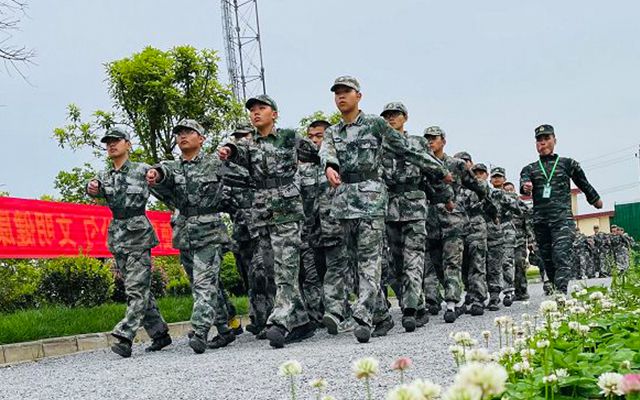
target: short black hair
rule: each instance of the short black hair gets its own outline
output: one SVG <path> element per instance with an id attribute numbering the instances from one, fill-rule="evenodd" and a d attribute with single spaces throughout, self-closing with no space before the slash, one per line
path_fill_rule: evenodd
<path id="1" fill-rule="evenodd" d="M 307 131 L 312 128 L 321 127 L 322 127 L 325 129 L 332 125 L 328 121 L 324 120 L 315 120 L 308 125 Z"/>

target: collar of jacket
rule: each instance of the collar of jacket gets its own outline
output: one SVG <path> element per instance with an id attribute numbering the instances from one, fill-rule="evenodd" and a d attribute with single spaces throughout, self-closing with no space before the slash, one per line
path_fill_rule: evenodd
<path id="1" fill-rule="evenodd" d="M 119 170 L 114 169 L 116 168 L 114 167 L 112 167 L 109 172 L 111 173 L 126 172 L 129 170 L 131 163 L 129 159 L 128 158 Z"/>
<path id="2" fill-rule="evenodd" d="M 198 154 L 193 159 L 189 160 L 185 160 L 181 154 L 179 158 L 181 162 L 182 163 L 199 163 L 202 159 L 204 156 L 203 152 L 201 149 Z"/>

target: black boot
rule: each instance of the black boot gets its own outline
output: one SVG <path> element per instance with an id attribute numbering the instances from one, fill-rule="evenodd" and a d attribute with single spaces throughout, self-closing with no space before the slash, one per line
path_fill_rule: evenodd
<path id="1" fill-rule="evenodd" d="M 132 342 L 123 337 L 112 335 L 118 339 L 118 343 L 116 343 L 111 346 L 111 350 L 115 353 L 119 355 L 124 358 L 130 357 L 132 353 Z"/>
<path id="2" fill-rule="evenodd" d="M 204 353 L 207 347 L 207 343 L 206 339 L 199 335 L 194 333 L 194 334 L 189 340 L 189 345 L 193 350 L 196 354 L 200 354 Z"/>
<path id="3" fill-rule="evenodd" d="M 270 345 L 275 348 L 283 348 L 285 343 L 285 338 L 287 331 L 285 328 L 278 325 L 272 325 L 271 327 L 267 328 L 266 337 L 269 341 Z"/>
<path id="4" fill-rule="evenodd" d="M 372 337 L 377 337 L 386 336 L 389 331 L 394 327 L 394 322 L 391 316 L 388 316 L 386 319 L 375 325 L 375 328 L 371 334 Z"/>
<path id="5" fill-rule="evenodd" d="M 405 309 L 403 313 L 402 321 L 402 325 L 406 332 L 414 332 L 417 326 L 416 316 L 415 318 L 416 311 L 413 309 Z"/>
<path id="6" fill-rule="evenodd" d="M 236 340 L 236 336 L 233 329 L 229 329 L 226 331 L 218 329 L 218 333 L 212 340 L 207 343 L 208 348 L 215 349 L 225 347 Z"/>
<path id="7" fill-rule="evenodd" d="M 285 337 L 285 344 L 300 342 L 313 336 L 314 336 L 316 328 L 314 322 L 309 322 L 303 325 L 292 329 L 290 333 Z"/>
<path id="8" fill-rule="evenodd" d="M 153 352 L 158 351 L 171 344 L 172 340 L 168 332 L 165 333 L 165 334 L 159 337 L 153 339 L 152 344 L 146 348 L 145 347 L 145 352 Z"/>
<path id="9" fill-rule="evenodd" d="M 429 318 L 428 313 L 426 309 L 421 309 L 416 312 L 416 326 L 418 327 L 422 327 L 428 323 L 429 322 Z"/>

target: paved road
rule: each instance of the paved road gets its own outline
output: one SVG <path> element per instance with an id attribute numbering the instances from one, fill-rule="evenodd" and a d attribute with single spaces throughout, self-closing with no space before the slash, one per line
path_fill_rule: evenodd
<path id="1" fill-rule="evenodd" d="M 382 399 L 387 390 L 397 384 L 398 376 L 389 370 L 390 363 L 399 356 L 409 356 L 414 362 L 414 367 L 408 373 L 408 379 L 427 378 L 441 384 L 449 384 L 455 372 L 455 366 L 448 350 L 450 332 L 465 330 L 478 338 L 482 330 L 494 330 L 494 317 L 507 314 L 519 320 L 521 313 L 534 313 L 543 298 L 541 284 L 531 284 L 530 291 L 532 297 L 529 303 L 515 303 L 512 307 L 478 317 L 464 316 L 453 324 L 445 324 L 441 315 L 433 318 L 426 326 L 413 333 L 404 333 L 399 323 L 400 313 L 397 308 L 392 310 L 397 325 L 387 337 L 374 339 L 368 344 L 358 344 L 351 333 L 334 337 L 322 332 L 310 340 L 278 350 L 271 349 L 266 341 L 257 341 L 248 333 L 241 335 L 235 343 L 224 349 L 195 355 L 188 346 L 184 337 L 160 353 L 146 354 L 141 346 L 135 347 L 132 358 L 123 359 L 107 350 L 103 350 L 18 365 L 0 369 L 0 399 L 234 399 L 286 399 L 288 395 L 285 378 L 278 376 L 278 366 L 286 360 L 295 359 L 302 363 L 304 372 L 300 380 L 299 399 L 307 399 L 312 397 L 307 381 L 321 376 L 329 381 L 328 393 L 339 399 L 363 399 L 363 386 L 353 378 L 350 370 L 352 361 L 365 356 L 372 356 L 380 360 L 381 374 L 373 382 L 374 398 Z M 606 280 L 590 280 L 589 284 L 607 284 Z"/>

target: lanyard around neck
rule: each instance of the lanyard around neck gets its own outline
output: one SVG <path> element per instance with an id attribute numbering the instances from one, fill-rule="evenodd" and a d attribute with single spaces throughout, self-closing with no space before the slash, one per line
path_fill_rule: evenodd
<path id="1" fill-rule="evenodd" d="M 538 161 L 539 166 L 541 171 L 546 179 L 546 184 L 549 184 L 552 179 L 554 175 L 559 158 L 559 156 L 556 156 L 556 159 L 554 163 L 550 174 L 548 175 L 540 159 Z"/>

